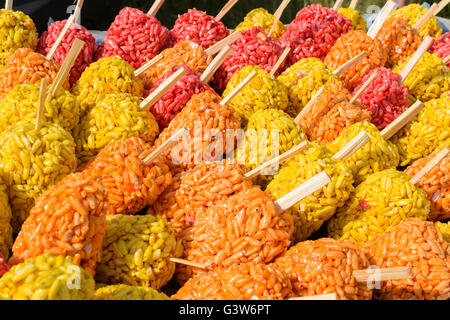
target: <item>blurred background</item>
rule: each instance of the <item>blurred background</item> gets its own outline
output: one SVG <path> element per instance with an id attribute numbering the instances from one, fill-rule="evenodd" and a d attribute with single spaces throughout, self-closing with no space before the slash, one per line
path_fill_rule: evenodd
<path id="1" fill-rule="evenodd" d="M 84 26 L 90 30 L 106 30 L 114 19 L 117 14 L 123 7 L 128 6 L 134 7 L 146 11 L 150 8 L 153 2 L 152 0 L 85 0 L 81 17 L 81 21 Z M 66 10 L 75 2 L 72 0 L 14 0 L 14 10 L 20 10 L 31 16 L 35 23 L 39 33 L 43 32 L 51 22 L 67 18 L 70 10 Z M 205 11 L 212 16 L 216 15 L 228 0 L 166 0 L 162 7 L 158 12 L 157 17 L 165 27 L 171 28 L 179 14 L 185 13 L 190 8 L 194 8 Z M 263 7 L 273 14 L 282 0 L 240 0 L 222 20 L 227 27 L 233 28 L 241 21 L 248 12 L 255 8 Z M 321 3 L 325 6 L 331 7 L 335 1 L 327 0 L 316 1 L 298 0 L 292 0 L 284 12 L 281 20 L 286 24 L 293 20 L 297 12 L 302 8 L 313 3 Z M 359 0 L 357 8 L 362 14 L 369 13 L 374 13 L 375 6 L 382 7 L 387 0 Z M 439 13 L 439 17 L 450 18 L 450 6 L 448 6 Z M 424 1 L 409 1 L 405 0 L 404 3 L 421 3 Z M 342 7 L 348 7 L 350 0 L 346 0 Z"/>

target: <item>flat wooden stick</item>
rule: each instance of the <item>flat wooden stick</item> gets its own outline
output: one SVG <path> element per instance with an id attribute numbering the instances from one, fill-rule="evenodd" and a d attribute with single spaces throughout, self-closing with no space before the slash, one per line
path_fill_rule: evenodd
<path id="1" fill-rule="evenodd" d="M 432 5 L 418 21 L 414 24 L 413 28 L 417 30 L 427 21 L 430 17 L 435 15 L 439 8 L 439 6 L 437 3 L 433 3 Z"/>
<path id="2" fill-rule="evenodd" d="M 55 41 L 46 57 L 47 60 L 50 60 L 53 56 L 63 39 L 69 28 L 72 24 L 74 20 L 75 16 L 73 15 L 71 15 L 67 20 L 62 30 Z"/>
<path id="3" fill-rule="evenodd" d="M 5 10 L 9 10 L 11 11 L 13 7 L 13 0 L 6 0 L 5 5 Z"/>
<path id="4" fill-rule="evenodd" d="M 447 6 L 450 2 L 450 0 L 441 0 L 443 1 L 439 2 L 438 6 L 439 4 L 439 6 L 438 10 L 435 12 L 435 16 L 436 15 Z"/>
<path id="5" fill-rule="evenodd" d="M 172 136 L 163 143 L 147 156 L 145 157 L 143 161 L 145 165 L 149 165 L 150 164 L 157 158 L 167 149 L 171 147 L 176 143 L 178 142 L 180 138 L 189 132 L 190 131 L 186 128 L 182 128 L 178 130 L 172 135 Z"/>
<path id="6" fill-rule="evenodd" d="M 418 100 L 398 117 L 393 121 L 386 127 L 381 131 L 381 136 L 386 140 L 390 139 L 394 135 L 410 121 L 423 109 L 424 105 L 421 101 Z"/>
<path id="7" fill-rule="evenodd" d="M 356 281 L 361 282 L 366 282 L 372 278 L 375 282 L 376 280 L 383 281 L 401 279 L 407 278 L 413 276 L 411 269 L 408 267 L 393 267 L 391 268 L 367 269 L 361 270 L 357 270 L 353 271 L 353 275 Z"/>
<path id="8" fill-rule="evenodd" d="M 373 39 L 374 39 L 381 28 L 384 22 L 391 13 L 395 8 L 396 7 L 396 3 L 394 1 L 390 0 L 386 2 L 386 3 L 381 10 L 378 15 L 376 19 L 371 26 L 367 33 L 367 35 Z"/>
<path id="9" fill-rule="evenodd" d="M 266 169 L 272 166 L 277 163 L 282 163 L 294 157 L 308 148 L 309 144 L 309 142 L 307 141 L 303 141 L 294 147 L 280 155 L 268 161 L 267 161 L 258 167 L 244 174 L 244 178 L 249 179 L 251 179 L 259 175 Z"/>
<path id="10" fill-rule="evenodd" d="M 279 68 L 286 58 L 289 53 L 291 49 L 290 47 L 286 47 L 283 52 L 280 56 L 276 63 L 272 69 L 270 73 L 270 76 L 272 79 Z"/>
<path id="11" fill-rule="evenodd" d="M 233 49 L 230 45 L 226 45 L 216 56 L 211 62 L 201 75 L 200 80 L 203 84 L 207 84 L 220 66 L 233 50 Z"/>
<path id="12" fill-rule="evenodd" d="M 227 37 L 219 41 L 205 50 L 205 53 L 211 56 L 222 50 L 226 45 L 230 45 L 234 42 L 239 38 L 241 37 L 241 32 L 239 31 L 235 31 Z"/>
<path id="13" fill-rule="evenodd" d="M 434 41 L 434 38 L 427 36 L 422 42 L 420 45 L 406 64 L 398 74 L 401 76 L 403 82 L 412 70 L 414 67 L 419 61 L 425 52 L 430 48 Z"/>
<path id="14" fill-rule="evenodd" d="M 229 0 L 220 11 L 216 16 L 215 19 L 216 21 L 220 21 L 228 12 L 238 1 L 239 0 Z"/>
<path id="15" fill-rule="evenodd" d="M 132 77 L 134 78 L 138 77 L 142 74 L 146 72 L 149 68 L 164 58 L 164 54 L 162 53 L 160 53 L 147 62 L 139 68 L 133 72 Z"/>
<path id="16" fill-rule="evenodd" d="M 257 74 L 257 72 L 256 71 L 252 71 L 251 73 L 247 75 L 247 77 L 242 80 L 240 84 L 233 89 L 220 103 L 223 107 L 225 105 L 231 100 L 248 84 Z"/>
<path id="17" fill-rule="evenodd" d="M 274 202 L 275 208 L 278 213 L 282 213 L 300 201 L 323 187 L 332 181 L 325 171 L 322 171 L 296 188 L 291 191 L 279 199 Z"/>
<path id="18" fill-rule="evenodd" d="M 414 184 L 418 183 L 425 175 L 437 165 L 448 155 L 450 151 L 449 147 L 445 147 L 432 158 L 420 171 L 416 173 L 413 178 L 410 179 L 410 183 Z"/>
<path id="19" fill-rule="evenodd" d="M 165 0 L 155 0 L 153 4 L 147 13 L 148 15 L 155 16 L 163 4 Z"/>
<path id="20" fill-rule="evenodd" d="M 35 126 L 35 129 L 38 130 L 41 128 L 43 119 L 44 119 L 45 102 L 46 98 L 46 93 L 48 81 L 47 78 L 42 78 L 40 84 L 39 97 L 37 114 Z"/>
<path id="21" fill-rule="evenodd" d="M 366 81 L 356 93 L 352 97 L 350 101 L 348 101 L 352 104 L 356 102 L 356 101 L 363 92 L 368 87 L 378 74 L 379 70 L 376 70 Z"/>
<path id="22" fill-rule="evenodd" d="M 339 9 L 342 5 L 344 0 L 336 0 L 336 1 L 332 9 L 336 11 L 340 10 Z"/>
<path id="23" fill-rule="evenodd" d="M 362 52 L 357 55 L 337 68 L 337 69 L 333 71 L 333 74 L 338 76 L 340 77 L 343 73 L 349 69 L 365 57 L 367 56 L 367 52 Z"/>
<path id="24" fill-rule="evenodd" d="M 146 110 L 147 110 L 154 104 L 173 86 L 183 77 L 186 73 L 187 72 L 185 68 L 180 68 L 159 85 L 148 97 L 141 102 L 140 107 L 141 109 Z"/>
<path id="25" fill-rule="evenodd" d="M 450 62 L 450 55 L 448 56 L 447 57 L 443 59 L 443 63 L 446 64 L 449 62 Z"/>
<path id="26" fill-rule="evenodd" d="M 204 264 L 199 263 L 191 261 L 184 259 L 182 259 L 173 257 L 168 259 L 171 260 L 169 261 L 176 263 L 186 265 L 203 269 L 208 269 L 208 267 Z"/>
<path id="27" fill-rule="evenodd" d="M 84 3 L 84 0 L 78 0 L 76 5 L 74 13 L 73 12 L 74 20 L 73 20 L 76 24 L 80 15 L 82 7 Z"/>
<path id="28" fill-rule="evenodd" d="M 274 22 L 268 34 L 269 37 L 271 37 L 273 33 L 276 26 L 280 20 L 281 17 L 285 9 L 291 0 L 283 0 L 279 7 L 277 9 L 274 14 Z"/>
<path id="29" fill-rule="evenodd" d="M 357 9 L 356 8 L 358 1 L 359 0 L 352 0 L 350 4 L 349 8 L 353 9 Z"/>
<path id="30" fill-rule="evenodd" d="M 356 136 L 351 140 L 340 150 L 331 157 L 334 159 L 338 159 L 345 160 L 349 157 L 355 152 L 357 151 L 370 141 L 370 138 L 367 133 L 363 130 Z"/>
<path id="31" fill-rule="evenodd" d="M 319 295 L 307 296 L 297 297 L 289 298 L 286 300 L 337 300 L 337 294 L 335 293 L 332 293 L 328 294 L 323 294 Z"/>
<path id="32" fill-rule="evenodd" d="M 55 78 L 51 86 L 50 91 L 49 98 L 53 97 L 58 89 L 63 85 L 69 75 L 70 72 L 85 43 L 81 40 L 77 38 L 73 42 L 71 48 L 68 53 Z"/>
<path id="33" fill-rule="evenodd" d="M 307 114 L 314 104 L 320 95 L 324 92 L 325 88 L 325 86 L 322 86 L 311 98 L 308 102 L 307 104 L 301 111 L 294 120 L 294 122 L 298 125 L 299 125 L 302 118 Z"/>

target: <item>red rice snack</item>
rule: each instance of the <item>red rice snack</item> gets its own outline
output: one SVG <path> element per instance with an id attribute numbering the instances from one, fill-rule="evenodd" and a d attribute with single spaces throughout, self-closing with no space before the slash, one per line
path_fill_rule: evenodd
<path id="1" fill-rule="evenodd" d="M 363 247 L 363 252 L 368 256 L 370 263 L 379 266 L 380 268 L 406 266 L 411 268 L 413 276 L 405 279 L 382 281 L 380 289 L 375 291 L 374 295 L 376 299 L 389 300 L 436 300 L 445 300 L 450 298 L 450 246 L 444 239 L 438 227 L 432 222 L 423 221 L 419 219 L 409 219 L 394 227 L 389 231 L 376 236 Z"/>
<path id="2" fill-rule="evenodd" d="M 108 30 L 105 39 L 96 55 L 96 59 L 117 55 L 126 61 L 136 69 L 155 56 L 164 48 L 169 37 L 169 30 L 165 27 L 154 17 L 145 13 L 138 9 L 129 7 L 124 7 L 118 14 Z"/>
<path id="3" fill-rule="evenodd" d="M 219 267 L 227 267 L 247 262 L 268 263 L 288 248 L 293 232 L 293 221 L 291 215 L 287 212 L 279 214 L 276 210 L 272 199 L 257 186 L 247 189 L 235 194 L 224 201 L 220 201 L 215 205 L 204 211 L 197 212 L 195 221 L 190 232 L 188 241 L 185 241 L 186 259 L 205 264 L 213 269 Z M 187 266 L 184 274 L 177 273 L 178 280 L 185 280 L 204 270 Z"/>
<path id="4" fill-rule="evenodd" d="M 108 214 L 133 214 L 138 212 L 154 202 L 167 186 L 171 184 L 172 180 L 172 175 L 168 166 L 163 162 L 158 160 L 147 166 L 141 159 L 141 155 L 144 150 L 149 150 L 151 146 L 142 139 L 138 137 L 134 137 L 124 140 L 115 140 L 109 143 L 85 169 L 91 171 L 93 175 L 102 177 L 102 183 L 105 189 L 105 196 L 108 200 Z"/>
<path id="5" fill-rule="evenodd" d="M 360 30 L 353 30 L 340 37 L 329 51 L 324 61 L 329 68 L 335 69 L 362 52 L 366 52 L 369 54 L 341 75 L 341 79 L 349 90 L 352 90 L 361 82 L 363 77 L 371 70 L 375 68 L 384 66 L 387 59 L 387 53 L 378 39 L 372 39 L 364 32 Z"/>
<path id="6" fill-rule="evenodd" d="M 434 53 L 443 60 L 447 57 L 450 56 L 450 31 L 449 31 L 439 37 L 433 44 L 429 51 L 432 53 Z M 450 69 L 450 60 L 448 63 L 447 61 L 447 65 Z"/>
<path id="7" fill-rule="evenodd" d="M 81 266 L 94 276 L 95 267 L 101 256 L 102 243 L 105 232 L 105 218 L 107 210 L 107 204 L 104 194 L 104 189 L 97 178 L 85 172 L 71 174 L 49 189 L 36 199 L 35 205 L 32 209 L 29 216 L 24 223 L 13 247 L 13 254 L 9 261 L 11 266 L 22 262 L 31 257 L 35 257 L 45 253 L 53 255 L 72 256 L 74 263 Z"/>
<path id="8" fill-rule="evenodd" d="M 178 300 L 282 300 L 293 295 L 291 282 L 287 276 L 282 272 L 268 265 L 261 263 L 250 262 L 225 268 L 218 268 L 209 272 L 200 274 L 191 279 L 174 295 L 170 298 Z"/>
<path id="9" fill-rule="evenodd" d="M 202 46 L 205 49 L 228 36 L 229 32 L 225 25 L 221 22 L 216 20 L 211 16 L 206 14 L 205 12 L 194 9 L 189 9 L 188 12 L 178 17 L 171 31 L 171 43 L 173 45 L 186 40 L 191 41 Z"/>
<path id="10" fill-rule="evenodd" d="M 435 221 L 450 219 L 450 155 L 448 155 L 437 165 L 432 169 L 418 182 L 418 186 L 425 191 L 431 204 L 428 220 Z M 412 177 L 420 171 L 436 154 L 437 150 L 436 152 L 426 157 L 414 161 L 411 165 L 406 168 L 405 172 Z"/>
<path id="11" fill-rule="evenodd" d="M 9 267 L 6 263 L 6 261 L 3 255 L 0 252 L 0 277 L 4 274 L 9 271 Z"/>
<path id="12" fill-rule="evenodd" d="M 351 241 L 323 238 L 318 240 L 299 242 L 288 250 L 281 256 L 276 259 L 271 265 L 275 268 L 286 273 L 291 280 L 294 292 L 298 296 L 305 296 L 332 293 L 336 293 L 339 300 L 370 300 L 372 296 L 372 292 L 365 282 L 357 282 L 353 275 L 353 271 L 367 268 L 369 264 L 367 258 Z"/>

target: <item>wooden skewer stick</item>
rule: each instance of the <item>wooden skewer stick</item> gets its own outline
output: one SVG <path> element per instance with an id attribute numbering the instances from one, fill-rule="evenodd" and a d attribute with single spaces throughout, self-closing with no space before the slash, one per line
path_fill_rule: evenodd
<path id="1" fill-rule="evenodd" d="M 274 22 L 268 34 L 269 37 L 271 37 L 273 33 L 276 26 L 280 20 L 281 17 L 285 9 L 291 0 L 283 0 L 279 7 L 277 9 L 274 14 Z"/>
<path id="2" fill-rule="evenodd" d="M 333 72 L 334 75 L 341 76 L 342 74 L 353 66 L 365 57 L 367 56 L 367 52 L 362 52 L 360 53 L 351 59 L 340 66 L 335 70 Z"/>
<path id="3" fill-rule="evenodd" d="M 147 62 L 139 68 L 133 72 L 132 77 L 134 78 L 138 77 L 142 74 L 146 72 L 149 68 L 164 58 L 164 54 L 160 53 Z"/>
<path id="4" fill-rule="evenodd" d="M 434 41 L 434 38 L 427 36 L 423 41 L 403 68 L 399 73 L 401 77 L 402 82 L 403 82 L 412 70 L 414 67 L 419 61 L 425 52 L 430 48 Z"/>
<path id="5" fill-rule="evenodd" d="M 450 55 L 447 56 L 447 57 L 443 59 L 443 63 L 446 64 L 449 62 L 450 62 Z"/>
<path id="6" fill-rule="evenodd" d="M 169 261 L 176 263 L 186 265 L 203 269 L 208 269 L 208 267 L 204 264 L 199 263 L 191 261 L 184 259 L 182 259 L 173 257 L 168 259 L 171 260 Z"/>
<path id="7" fill-rule="evenodd" d="M 216 16 L 215 19 L 216 21 L 220 21 L 228 12 L 238 1 L 239 0 L 229 0 L 220 11 Z"/>
<path id="8" fill-rule="evenodd" d="M 390 0 L 386 2 L 386 3 L 381 10 L 378 15 L 376 19 L 371 26 L 367 33 L 367 35 L 373 39 L 375 38 L 378 32 L 381 28 L 384 22 L 394 9 L 396 7 L 396 3 L 394 1 Z"/>
<path id="9" fill-rule="evenodd" d="M 155 0 L 153 4 L 147 13 L 148 15 L 155 16 L 161 7 L 164 3 L 165 0 Z"/>
<path id="10" fill-rule="evenodd" d="M 42 78 L 40 84 L 39 98 L 37 114 L 35 126 L 35 129 L 38 130 L 41 128 L 44 115 L 45 106 L 46 94 L 47 86 L 48 82 L 47 78 Z"/>
<path id="11" fill-rule="evenodd" d="M 183 77 L 186 73 L 186 69 L 184 68 L 180 68 L 174 73 L 170 76 L 159 86 L 144 100 L 140 103 L 140 108 L 144 110 L 147 110 L 161 98 L 165 93 Z"/>
<path id="12" fill-rule="evenodd" d="M 275 208 L 278 213 L 282 213 L 300 201 L 323 187 L 332 181 L 325 171 L 322 171 L 296 188 L 291 191 L 279 199 L 274 202 Z"/>
<path id="13" fill-rule="evenodd" d="M 172 135 L 172 136 L 163 143 L 147 156 L 145 157 L 143 161 L 145 165 L 149 165 L 150 164 L 157 158 L 167 149 L 171 147 L 176 143 L 177 143 L 182 136 L 186 135 L 189 131 L 187 128 L 182 128 L 178 130 Z"/>
<path id="14" fill-rule="evenodd" d="M 342 5 L 344 0 L 336 0 L 336 1 L 332 9 L 336 11 L 340 10 L 339 9 Z"/>
<path id="15" fill-rule="evenodd" d="M 345 160 L 349 157 L 355 152 L 361 148 L 370 141 L 370 138 L 367 133 L 363 130 L 356 136 L 351 140 L 340 150 L 335 154 L 331 157 L 334 159 L 338 159 Z"/>
<path id="16" fill-rule="evenodd" d="M 402 128 L 410 121 L 423 109 L 424 105 L 421 101 L 418 100 L 398 117 L 387 126 L 381 131 L 381 135 L 384 139 L 388 140 Z"/>
<path id="17" fill-rule="evenodd" d="M 328 294 L 323 294 L 319 295 L 307 296 L 297 297 L 289 298 L 286 300 L 337 300 L 337 294 L 335 293 L 332 293 Z"/>
<path id="18" fill-rule="evenodd" d="M 6 0 L 5 5 L 5 10 L 9 10 L 11 11 L 13 7 L 13 0 Z"/>
<path id="19" fill-rule="evenodd" d="M 410 183 L 414 184 L 418 183 L 425 175 L 437 165 L 449 154 L 450 150 L 448 146 L 444 148 L 433 157 L 420 171 L 416 173 L 413 178 L 410 179 Z"/>
<path id="20" fill-rule="evenodd" d="M 73 15 L 71 15 L 67 20 L 62 30 L 55 41 L 46 57 L 47 60 L 50 60 L 53 56 L 63 39 L 69 28 L 72 24 L 74 20 L 75 16 Z"/>
<path id="21" fill-rule="evenodd" d="M 280 155 L 268 161 L 267 161 L 258 167 L 244 174 L 244 178 L 249 179 L 253 178 L 259 175 L 266 169 L 272 166 L 277 163 L 282 163 L 294 157 L 308 148 L 309 144 L 308 141 L 303 141 L 294 147 Z"/>
<path id="22" fill-rule="evenodd" d="M 74 13 L 73 12 L 74 20 L 72 20 L 76 23 L 78 23 L 77 21 L 80 16 L 82 7 L 84 3 L 84 0 L 78 0 L 76 5 Z"/>
<path id="23" fill-rule="evenodd" d="M 357 270 L 353 271 L 353 275 L 356 281 L 361 282 L 365 282 L 371 279 L 375 281 L 383 281 L 401 279 L 407 278 L 412 276 L 413 274 L 409 267 L 392 267 L 390 268 L 381 268 L 371 269 Z"/>
<path id="24" fill-rule="evenodd" d="M 324 92 L 325 88 L 325 86 L 322 86 L 311 98 L 307 104 L 301 111 L 294 120 L 294 122 L 298 125 L 299 125 L 301 120 L 310 110 L 315 103 L 319 96 Z"/>
<path id="25" fill-rule="evenodd" d="M 227 37 L 219 41 L 205 50 L 205 53 L 211 56 L 222 50 L 222 48 L 226 46 L 226 45 L 230 45 L 238 39 L 242 35 L 240 31 L 235 31 Z"/>
<path id="26" fill-rule="evenodd" d="M 270 73 L 270 76 L 272 79 L 279 68 L 286 58 L 289 53 L 291 49 L 290 47 L 286 47 L 283 52 L 280 56 L 276 63 L 272 69 Z"/>
<path id="27" fill-rule="evenodd" d="M 363 92 L 368 87 L 378 74 L 379 70 L 375 70 L 373 73 L 366 81 L 356 93 L 352 97 L 350 101 L 348 101 L 352 104 L 356 102 L 356 101 Z"/>
<path id="28" fill-rule="evenodd" d="M 52 84 L 50 89 L 49 98 L 53 97 L 58 89 L 63 85 L 69 75 L 70 72 L 85 43 L 79 39 L 75 39 L 73 42 L 71 47 Z"/>
<path id="29" fill-rule="evenodd" d="M 220 105 L 224 106 L 225 105 L 231 100 L 248 84 L 257 74 L 257 72 L 256 71 L 252 71 L 251 73 L 247 75 L 247 77 L 243 79 L 241 83 L 232 90 L 220 103 Z"/>
<path id="30" fill-rule="evenodd" d="M 352 0 L 350 4 L 349 8 L 353 9 L 357 9 L 356 8 L 358 1 L 359 0 Z"/>
<path id="31" fill-rule="evenodd" d="M 418 21 L 414 24 L 413 28 L 417 30 L 432 16 L 434 16 L 439 8 L 439 6 L 437 3 L 433 3 L 432 5 Z"/>
<path id="32" fill-rule="evenodd" d="M 447 6 L 450 2 L 450 0 L 443 0 L 441 1 L 440 1 L 438 5 L 439 5 L 439 7 L 437 11 L 436 13 L 435 11 L 435 15 L 436 15 Z"/>
<path id="33" fill-rule="evenodd" d="M 207 84 L 220 66 L 233 50 L 233 49 L 230 45 L 226 45 L 216 56 L 211 62 L 201 75 L 200 80 L 203 84 Z"/>

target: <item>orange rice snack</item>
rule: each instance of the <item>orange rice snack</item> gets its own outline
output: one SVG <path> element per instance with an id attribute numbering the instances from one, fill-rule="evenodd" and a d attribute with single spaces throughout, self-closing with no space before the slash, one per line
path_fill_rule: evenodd
<path id="1" fill-rule="evenodd" d="M 386 20 L 377 34 L 376 37 L 381 43 L 388 54 L 385 66 L 388 68 L 392 68 L 405 60 L 415 52 L 422 42 L 422 39 L 418 32 L 409 25 L 407 19 L 403 17 L 391 17 Z"/>
<path id="2" fill-rule="evenodd" d="M 353 271 L 367 268 L 369 266 L 367 257 L 361 252 L 353 242 L 346 240 L 336 240 L 328 238 L 323 238 L 319 240 L 299 242 L 288 250 L 271 264 L 273 267 L 286 273 L 291 280 L 294 292 L 298 296 L 306 296 L 331 293 L 336 293 L 339 300 L 370 300 L 372 296 L 372 292 L 368 287 L 366 282 L 357 282 L 353 275 Z"/>
<path id="3" fill-rule="evenodd" d="M 381 67 L 386 63 L 387 58 L 387 54 L 383 47 L 378 39 L 373 39 L 367 35 L 364 31 L 358 30 L 352 30 L 339 37 L 326 56 L 324 61 L 326 65 L 334 70 L 357 55 L 364 51 L 369 54 L 341 75 L 341 79 L 349 90 L 353 90 L 361 82 L 364 75 L 374 68 Z"/>
<path id="4" fill-rule="evenodd" d="M 2 98 L 17 85 L 25 83 L 30 83 L 32 84 L 39 83 L 41 79 L 46 78 L 50 84 L 55 78 L 59 70 L 60 66 L 58 63 L 52 60 L 48 60 L 42 55 L 33 51 L 33 50 L 26 48 L 22 48 L 17 50 L 8 58 L 4 67 L 0 69 L 0 98 Z M 68 79 L 63 83 L 63 88 L 67 90 L 70 88 Z"/>
<path id="5" fill-rule="evenodd" d="M 370 241 L 365 244 L 362 250 L 367 256 L 371 264 L 381 268 L 409 266 L 414 276 L 404 279 L 383 281 L 380 288 L 374 292 L 374 298 L 384 300 L 445 300 L 450 298 L 450 246 L 444 239 L 439 229 L 434 223 L 417 219 L 409 219 L 384 233 L 377 235 Z"/>
<path id="6" fill-rule="evenodd" d="M 144 81 L 145 89 L 149 90 L 153 87 L 157 80 L 171 71 L 174 66 L 185 65 L 199 74 L 202 74 L 213 59 L 213 57 L 207 54 L 202 46 L 190 41 L 183 41 L 168 49 L 164 49 L 161 53 L 164 57 L 147 70 L 144 74 Z"/>
<path id="7" fill-rule="evenodd" d="M 103 237 L 105 233 L 107 205 L 103 187 L 97 178 L 85 172 L 79 172 L 67 176 L 36 199 L 35 205 L 32 209 L 29 216 L 25 221 L 13 246 L 13 254 L 9 261 L 9 265 L 15 265 L 22 262 L 31 257 L 35 257 L 45 253 L 53 255 L 71 256 L 73 263 L 78 264 L 94 276 L 96 264 L 100 260 Z"/>
<path id="8" fill-rule="evenodd" d="M 305 129 L 308 140 L 322 142 L 327 144 L 335 140 L 344 128 L 358 122 L 367 121 L 371 122 L 371 112 L 357 99 L 354 103 L 350 103 L 352 96 L 348 90 L 340 83 L 336 82 L 330 82 L 326 87 L 324 91 L 317 99 L 310 108 L 299 121 L 299 125 Z"/>
<path id="9" fill-rule="evenodd" d="M 158 159 L 147 166 L 142 159 L 141 155 L 145 150 L 149 150 L 152 147 L 142 139 L 138 137 L 132 137 L 124 140 L 115 140 L 109 143 L 96 157 L 92 162 L 87 165 L 86 169 L 96 176 L 100 176 L 105 190 L 105 196 L 108 200 L 108 214 L 133 214 L 138 212 L 154 202 L 158 197 L 172 182 L 172 175 L 167 164 Z"/>
<path id="10" fill-rule="evenodd" d="M 447 155 L 440 163 L 435 166 L 419 181 L 417 185 L 426 192 L 427 196 L 431 203 L 428 220 L 435 221 L 450 219 L 450 155 Z M 426 157 L 414 161 L 411 165 L 406 168 L 405 172 L 412 177 L 420 171 L 436 154 L 440 149 Z"/>
<path id="11" fill-rule="evenodd" d="M 202 161 L 218 161 L 222 160 L 224 154 L 229 154 L 235 147 L 237 140 L 237 136 L 231 136 L 232 142 L 227 134 L 227 130 L 231 131 L 240 129 L 241 125 L 241 120 L 237 113 L 229 106 L 220 104 L 221 97 L 211 91 L 208 90 L 193 96 L 186 105 L 175 117 L 170 123 L 168 127 L 164 129 L 154 143 L 155 148 L 159 146 L 172 136 L 176 131 L 182 128 L 187 128 L 189 132 L 177 143 L 163 153 L 167 158 L 173 167 L 191 168 Z"/>
<path id="12" fill-rule="evenodd" d="M 258 263 L 267 263 L 283 252 L 289 247 L 294 228 L 292 218 L 288 211 L 281 213 L 277 212 L 271 197 L 265 193 L 257 186 L 254 186 L 235 194 L 224 201 L 220 201 L 215 205 L 204 211 L 197 212 L 195 220 L 185 244 L 186 260 L 201 263 L 212 269 L 219 267 L 226 267 L 252 261 Z M 177 272 L 177 280 L 181 282 L 205 270 L 194 267 L 187 266 L 184 273 Z"/>
<path id="13" fill-rule="evenodd" d="M 239 265 L 233 265 L 226 268 L 218 268 L 209 272 L 200 274 L 191 279 L 174 295 L 170 298 L 178 300 L 283 300 L 289 297 L 293 296 L 292 287 L 290 280 L 283 272 L 263 263 L 250 262 Z"/>

